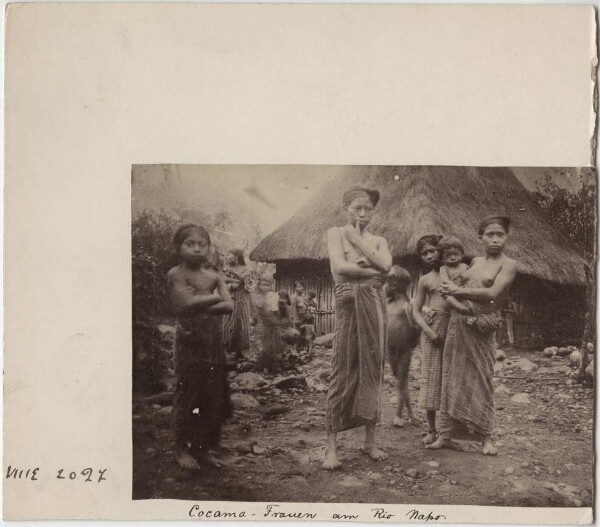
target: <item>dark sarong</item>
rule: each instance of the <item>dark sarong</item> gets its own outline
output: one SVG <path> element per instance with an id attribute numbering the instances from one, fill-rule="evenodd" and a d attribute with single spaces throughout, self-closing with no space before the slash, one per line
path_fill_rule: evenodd
<path id="1" fill-rule="evenodd" d="M 334 290 L 336 310 L 336 326 L 333 341 L 332 370 L 326 404 L 326 426 L 328 432 L 338 432 L 378 422 L 381 411 L 381 395 L 387 340 L 387 306 L 383 289 L 383 279 L 372 278 L 358 283 L 345 283 L 335 285 Z"/>
<path id="2" fill-rule="evenodd" d="M 204 449 L 218 446 L 221 435 L 221 427 L 224 420 L 231 415 L 231 404 L 226 375 L 221 316 L 201 314 L 178 323 L 175 339 L 175 372 L 177 380 L 174 402 L 174 425 L 177 447 L 189 446 L 192 455 L 196 456 L 202 453 Z"/>
<path id="3" fill-rule="evenodd" d="M 479 314 L 475 317 L 460 314 L 453 310 L 448 330 L 444 351 L 441 413 L 439 430 L 443 433 L 462 439 L 467 428 L 483 436 L 491 435 L 495 422 L 493 378 L 495 359 L 495 330 L 499 328 L 501 323 L 500 314 L 496 312 Z"/>

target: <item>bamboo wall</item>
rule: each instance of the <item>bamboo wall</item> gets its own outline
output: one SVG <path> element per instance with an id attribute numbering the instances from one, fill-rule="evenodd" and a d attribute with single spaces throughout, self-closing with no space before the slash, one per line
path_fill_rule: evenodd
<path id="1" fill-rule="evenodd" d="M 585 312 L 585 287 L 560 286 L 519 274 L 510 293 L 517 307 L 514 326 L 515 344 L 522 347 L 539 347 L 571 343 L 575 344 L 581 339 Z M 317 299 L 320 313 L 315 314 L 316 331 L 319 335 L 333 332 L 335 325 L 335 304 L 333 294 L 333 283 L 327 261 L 277 262 L 276 289 L 288 291 L 292 295 L 294 282 L 303 281 L 306 292 L 313 290 L 317 292 Z M 409 292 L 410 296 L 414 297 L 420 272 L 413 262 L 403 261 L 398 263 L 408 269 L 413 279 Z M 502 346 L 508 342 L 505 324 L 497 335 L 498 343 Z"/>
<path id="2" fill-rule="evenodd" d="M 278 291 L 283 290 L 292 295 L 294 283 L 299 280 L 304 283 L 305 294 L 313 290 L 317 292 L 317 299 L 318 311 L 315 315 L 315 328 L 318 335 L 330 333 L 334 330 L 335 323 L 333 289 L 333 284 L 329 268 L 328 261 L 322 262 L 307 261 L 299 263 L 277 262 L 276 285 Z"/>

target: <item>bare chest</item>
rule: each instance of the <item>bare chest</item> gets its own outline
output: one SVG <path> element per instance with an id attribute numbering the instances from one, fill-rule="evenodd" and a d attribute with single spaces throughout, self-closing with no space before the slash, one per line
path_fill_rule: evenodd
<path id="1" fill-rule="evenodd" d="M 490 287 L 493 285 L 496 278 L 501 269 L 502 265 L 500 262 L 492 262 L 481 261 L 474 263 L 474 265 L 464 273 L 465 278 L 477 281 L 481 283 L 483 287 Z"/>
<path id="2" fill-rule="evenodd" d="M 186 285 L 192 289 L 194 293 L 201 294 L 212 294 L 216 287 L 217 281 L 213 273 L 210 273 L 204 270 L 194 272 L 186 271 L 184 273 L 184 278 Z"/>

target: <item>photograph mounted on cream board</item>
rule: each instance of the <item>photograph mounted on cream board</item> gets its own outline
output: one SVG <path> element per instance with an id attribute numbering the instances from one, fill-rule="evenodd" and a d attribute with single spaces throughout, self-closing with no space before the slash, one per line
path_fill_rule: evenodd
<path id="1" fill-rule="evenodd" d="M 594 169 L 596 32 L 594 10 L 586 6 L 516 6 L 84 4 L 13 4 L 7 9 L 5 193 L 4 514 L 5 519 L 190 519 L 464 523 L 588 523 L 592 522 L 595 343 L 596 178 Z M 40 273 L 24 272 L 41 261 Z"/>

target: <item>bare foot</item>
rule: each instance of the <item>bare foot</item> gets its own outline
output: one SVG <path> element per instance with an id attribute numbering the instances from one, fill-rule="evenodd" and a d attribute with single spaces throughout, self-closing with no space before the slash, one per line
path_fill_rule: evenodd
<path id="1" fill-rule="evenodd" d="M 437 434 L 435 430 L 430 430 L 427 434 L 423 439 L 423 442 L 426 446 L 431 444 L 435 442 L 437 438 Z"/>
<path id="2" fill-rule="evenodd" d="M 199 464 L 189 451 L 181 449 L 177 451 L 176 459 L 178 464 L 183 468 L 189 470 L 196 470 L 200 468 Z"/>
<path id="3" fill-rule="evenodd" d="M 393 419 L 393 425 L 394 427 L 403 428 L 405 424 L 405 422 L 403 418 L 399 416 L 395 415 Z"/>
<path id="4" fill-rule="evenodd" d="M 376 461 L 388 459 L 388 454 L 374 445 L 368 446 L 366 445 L 360 448 L 360 451 L 368 455 L 372 459 Z"/>
<path id="5" fill-rule="evenodd" d="M 413 426 L 421 426 L 422 423 L 420 419 L 413 415 L 410 416 L 410 421 Z"/>
<path id="6" fill-rule="evenodd" d="M 459 451 L 464 451 L 460 444 L 450 439 L 451 438 L 444 437 L 440 435 L 434 443 L 426 444 L 425 447 L 427 449 L 431 449 L 431 450 L 447 448 L 447 449 L 451 449 Z"/>
<path id="7" fill-rule="evenodd" d="M 211 452 L 207 452 L 201 457 L 201 461 L 212 467 L 217 468 L 221 468 L 224 464 L 216 458 L 215 458 Z"/>
<path id="8" fill-rule="evenodd" d="M 337 453 L 336 449 L 326 449 L 325 454 L 325 458 L 322 467 L 325 470 L 334 470 L 340 467 L 341 463 L 337 457 Z"/>
<path id="9" fill-rule="evenodd" d="M 490 438 L 488 437 L 483 440 L 483 443 L 481 453 L 484 455 L 489 455 L 493 456 L 497 455 L 498 451 L 498 450 L 493 444 Z"/>

